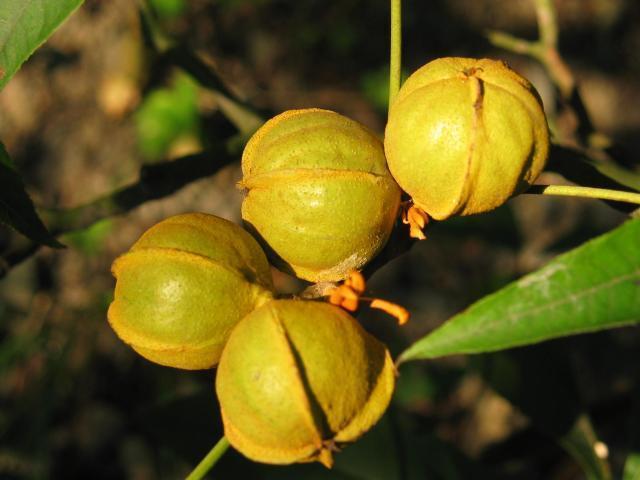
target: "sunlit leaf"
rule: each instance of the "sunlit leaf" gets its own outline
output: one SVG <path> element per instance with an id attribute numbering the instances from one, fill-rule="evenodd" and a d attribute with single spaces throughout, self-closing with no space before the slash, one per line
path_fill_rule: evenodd
<path id="1" fill-rule="evenodd" d="M 150 160 L 157 160 L 163 157 L 175 141 L 186 136 L 197 136 L 199 125 L 196 84 L 187 76 L 178 76 L 170 87 L 153 90 L 144 100 L 135 116 L 135 120 L 139 146 L 143 154 Z"/>
<path id="2" fill-rule="evenodd" d="M 63 22 L 74 10 L 80 6 L 83 0 L 2 0 L 0 4 L 0 91 L 22 64 Z"/>
<path id="3" fill-rule="evenodd" d="M 640 322 L 640 220 L 632 220 L 613 231 L 589 242 L 557 258 L 541 269 L 482 299 L 431 333 L 416 342 L 400 356 L 400 361 L 431 358 L 454 354 L 489 352 L 534 343 L 553 338 L 610 328 Z"/>

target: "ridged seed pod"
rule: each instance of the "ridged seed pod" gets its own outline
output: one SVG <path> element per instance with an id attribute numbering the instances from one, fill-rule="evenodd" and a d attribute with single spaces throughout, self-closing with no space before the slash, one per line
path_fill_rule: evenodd
<path id="1" fill-rule="evenodd" d="M 216 385 L 226 436 L 233 447 L 249 458 L 260 462 L 278 464 L 319 461 L 329 468 L 332 464 L 332 453 L 342 444 L 352 442 L 374 425 L 386 410 L 394 389 L 394 367 L 388 351 L 382 344 L 364 330 L 353 317 L 339 308 L 326 303 L 296 300 L 278 300 L 267 303 L 244 318 L 234 329 L 224 350 L 217 371 Z"/>
<path id="2" fill-rule="evenodd" d="M 454 215 L 467 215 L 489 211 L 499 206 L 512 196 L 525 190 L 533 183 L 545 166 L 549 149 L 548 127 L 539 95 L 528 81 L 501 62 L 487 59 L 455 58 L 440 58 L 425 65 L 409 77 L 398 94 L 391 108 L 384 142 L 389 168 L 397 182 L 413 199 L 415 204 L 435 219 L 444 219 Z"/>
<path id="3" fill-rule="evenodd" d="M 217 364 L 222 349 L 231 330 L 247 313 L 273 297 L 270 268 L 263 252 L 255 240 L 240 227 L 226 220 L 208 214 L 192 213 L 168 218 L 152 227 L 128 251 L 113 262 L 112 271 L 117 280 L 114 297 L 108 312 L 109 322 L 119 337 L 145 358 L 162 365 L 186 369 L 201 369 L 210 368 Z"/>
<path id="4" fill-rule="evenodd" d="M 247 144 L 242 157 L 243 180 L 239 185 L 247 191 L 242 207 L 242 216 L 247 226 L 263 244 L 272 261 L 278 268 L 310 281 L 335 281 L 343 279 L 353 270 L 359 270 L 382 249 L 391 232 L 399 205 L 400 190 L 388 171 L 381 141 L 362 125 L 335 112 L 317 109 L 287 111 L 273 118 L 260 128 Z"/>

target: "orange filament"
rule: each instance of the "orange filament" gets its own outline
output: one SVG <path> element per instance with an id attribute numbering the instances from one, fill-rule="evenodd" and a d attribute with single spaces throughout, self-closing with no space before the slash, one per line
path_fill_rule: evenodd
<path id="1" fill-rule="evenodd" d="M 359 271 L 354 271 L 350 273 L 349 277 L 345 280 L 344 285 L 350 287 L 355 292 L 361 295 L 365 291 L 366 287 L 366 282 L 363 275 Z"/>
<path id="2" fill-rule="evenodd" d="M 329 299 L 329 303 L 339 306 L 349 311 L 354 312 L 359 308 L 359 294 L 357 293 L 350 287 L 344 284 L 338 287 L 337 287 L 330 292 Z"/>
<path id="3" fill-rule="evenodd" d="M 427 239 L 423 231 L 429 221 L 429 217 L 422 209 L 411 203 L 408 202 L 402 206 L 402 222 L 409 225 L 410 229 L 410 237 L 422 240 Z"/>
<path id="4" fill-rule="evenodd" d="M 404 325 L 410 319 L 410 314 L 408 310 L 401 306 L 397 304 L 380 299 L 373 299 L 370 304 L 371 309 L 372 308 L 381 310 L 394 317 L 398 320 L 398 325 Z"/>
<path id="5" fill-rule="evenodd" d="M 408 320 L 410 316 L 408 310 L 401 306 L 385 300 L 374 298 L 361 297 L 366 288 L 366 283 L 364 278 L 361 273 L 356 271 L 351 273 L 344 283 L 330 291 L 329 296 L 329 303 L 339 306 L 350 312 L 355 312 L 359 307 L 359 302 L 364 301 L 369 302 L 371 308 L 382 310 L 398 320 L 399 325 L 405 324 Z"/>

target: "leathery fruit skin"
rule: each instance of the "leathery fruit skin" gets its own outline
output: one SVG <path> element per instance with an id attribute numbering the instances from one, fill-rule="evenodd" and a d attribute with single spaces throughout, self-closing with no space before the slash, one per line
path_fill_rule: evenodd
<path id="1" fill-rule="evenodd" d="M 390 355 L 385 346 L 364 330 L 353 317 L 341 309 L 327 303 L 297 300 L 277 300 L 268 303 L 248 315 L 235 327 L 223 352 L 217 372 L 216 385 L 226 436 L 233 447 L 249 458 L 263 463 L 282 464 L 318 461 L 330 468 L 333 460 L 332 452 L 345 443 L 353 442 L 376 423 L 388 406 L 394 387 L 394 368 Z"/>
<path id="2" fill-rule="evenodd" d="M 168 218 L 147 230 L 128 252 L 117 258 L 111 267 L 116 280 L 114 299 L 108 310 L 108 320 L 117 335 L 142 356 L 158 364 L 190 370 L 210 368 L 217 364 L 223 347 L 233 327 L 250 311 L 273 297 L 270 268 L 265 255 L 255 240 L 239 226 L 215 216 L 199 213 L 189 213 Z"/>
<path id="3" fill-rule="evenodd" d="M 398 183 L 413 199 L 414 203 L 433 218 L 440 220 L 456 215 L 468 215 L 489 211 L 499 206 L 512 196 L 525 190 L 535 181 L 545 165 L 549 149 L 549 136 L 547 123 L 539 95 L 528 81 L 499 61 L 487 59 L 455 58 L 440 58 L 425 65 L 410 76 L 402 87 L 391 108 L 384 141 L 386 155 L 391 172 Z"/>
<path id="4" fill-rule="evenodd" d="M 381 250 L 390 235 L 399 206 L 400 190 L 387 169 L 382 142 L 361 124 L 332 111 L 318 109 L 289 110 L 267 121 L 248 142 L 242 157 L 243 180 L 238 185 L 247 192 L 242 205 L 242 216 L 246 226 L 256 234 L 276 267 L 311 282 L 343 280 L 352 270 L 359 270 Z"/>

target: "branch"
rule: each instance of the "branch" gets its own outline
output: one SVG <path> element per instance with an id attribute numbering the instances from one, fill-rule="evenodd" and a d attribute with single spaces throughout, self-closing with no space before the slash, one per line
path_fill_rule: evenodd
<path id="1" fill-rule="evenodd" d="M 72 231 L 84 229 L 105 218 L 124 214 L 149 201 L 167 197 L 194 181 L 212 175 L 238 159 L 237 143 L 228 142 L 230 146 L 221 146 L 211 151 L 179 158 L 174 160 L 142 167 L 137 182 L 80 206 L 69 209 L 40 209 L 41 215 L 53 235 L 58 236 Z M 32 255 L 39 249 L 39 245 L 29 241 L 20 240 L 0 260 L 0 278 L 4 277 L 11 268 Z"/>
<path id="2" fill-rule="evenodd" d="M 536 11 L 540 38 L 541 54 L 541 60 L 561 93 L 565 101 L 570 101 L 575 93 L 575 79 L 570 69 L 559 53 L 558 44 L 558 30 L 556 10 L 552 0 L 533 0 Z"/>
<path id="3" fill-rule="evenodd" d="M 556 11 L 552 0 L 534 0 L 541 44 L 549 48 L 556 48 L 558 41 L 558 32 Z"/>
<path id="4" fill-rule="evenodd" d="M 486 33 L 488 39 L 491 44 L 497 47 L 516 53 L 529 56 L 534 58 L 539 59 L 540 55 L 540 44 L 537 42 L 533 42 L 519 38 L 504 32 L 493 30 L 488 30 Z"/>
<path id="5" fill-rule="evenodd" d="M 596 187 L 620 190 L 626 199 L 629 192 L 640 191 L 640 174 L 625 167 L 621 162 L 625 162 L 626 158 L 615 158 L 611 155 L 614 150 L 609 139 L 596 131 L 581 96 L 572 72 L 558 51 L 558 22 L 553 0 L 531 0 L 536 11 L 539 33 L 539 40 L 533 42 L 521 39 L 502 32 L 492 31 L 488 32 L 488 39 L 494 45 L 516 53 L 527 55 L 541 62 L 558 92 L 561 109 L 557 125 L 565 127 L 556 134 L 560 145 L 552 145 L 553 152 L 548 168 L 557 171 L 570 181 L 586 187 Z M 628 204 L 608 200 L 610 206 L 634 216 L 640 215 L 640 209 Z M 620 157 L 620 152 L 615 156 Z"/>
<path id="6" fill-rule="evenodd" d="M 174 41 L 162 31 L 145 1 L 139 0 L 141 21 L 146 40 L 157 56 L 157 60 L 167 62 L 185 70 L 204 87 L 214 92 L 220 109 L 240 133 L 235 137 L 228 139 L 225 145 L 215 147 L 212 151 L 142 167 L 137 182 L 80 206 L 69 209 L 41 209 L 40 214 L 54 236 L 86 228 L 102 219 L 126 213 L 148 201 L 166 197 L 194 181 L 214 174 L 220 169 L 236 160 L 245 142 L 264 121 L 263 117 L 228 88 L 215 69 L 200 56 Z M 4 277 L 10 269 L 37 252 L 40 246 L 23 238 L 17 238 L 0 258 L 0 278 Z"/>
<path id="7" fill-rule="evenodd" d="M 563 112 L 569 119 L 565 131 L 560 133 L 560 140 L 564 143 L 569 143 L 575 146 L 587 146 L 590 138 L 595 131 L 583 101 L 577 88 L 575 79 L 570 69 L 560 54 L 558 48 L 558 28 L 556 11 L 552 0 L 531 0 L 535 8 L 539 32 L 539 39 L 533 42 L 515 37 L 506 33 L 495 31 L 487 31 L 487 38 L 493 45 L 518 54 L 523 54 L 535 59 L 541 63 L 558 91 Z"/>
<path id="8" fill-rule="evenodd" d="M 145 0 L 139 0 L 138 4 L 142 28 L 145 40 L 156 55 L 156 61 L 168 63 L 182 69 L 190 75 L 202 86 L 214 92 L 220 109 L 241 133 L 245 135 L 250 135 L 264 123 L 264 119 L 252 106 L 232 92 L 220 76 L 215 67 L 205 60 L 203 56 L 196 53 L 181 43 L 177 42 L 163 31 Z"/>
<path id="9" fill-rule="evenodd" d="M 143 167 L 137 182 L 83 205 L 67 210 L 43 210 L 42 215 L 53 234 L 57 235 L 86 228 L 101 219 L 126 213 L 148 201 L 168 196 L 194 181 L 212 175 L 225 166 L 235 161 L 248 136 L 263 120 L 252 108 L 243 109 L 243 105 L 225 86 L 213 69 L 197 56 L 182 48 L 163 43 L 163 54 L 177 65 L 188 71 L 204 86 L 217 92 L 228 106 L 225 112 L 229 118 L 233 117 L 240 130 L 245 133 L 232 138 L 212 151 Z M 640 178 L 635 174 L 616 165 L 606 152 L 571 142 L 566 142 L 565 146 L 554 146 L 549 167 L 574 181 L 571 175 L 583 175 L 578 184 L 587 185 L 640 190 Z M 535 2 L 540 31 L 540 39 L 534 43 L 500 32 L 489 32 L 491 42 L 508 50 L 531 56 L 541 61 L 564 98 L 568 90 L 572 91 L 571 95 L 582 105 L 571 73 L 557 51 L 557 27 L 555 11 L 551 0 L 531 0 Z M 364 277 L 370 277 L 380 268 L 409 250 L 416 242 L 407 235 L 407 227 L 398 220 L 384 249 L 363 271 Z M 4 276 L 10 268 L 36 252 L 39 246 L 23 240 L 20 245 L 0 258 L 0 279 Z M 329 283 L 321 283 L 310 286 L 298 295 L 304 298 L 318 298 L 326 295 L 327 290 L 336 285 Z M 230 112 L 236 107 L 240 107 L 235 114 Z M 581 110 L 590 126 L 585 110 Z"/>
<path id="10" fill-rule="evenodd" d="M 141 168 L 138 182 L 96 199 L 86 204 L 70 209 L 51 209 L 42 211 L 42 215 L 52 232 L 57 235 L 71 231 L 84 229 L 101 219 L 126 213 L 149 201 L 169 196 L 194 181 L 212 175 L 236 159 L 225 151 L 217 151 L 196 154 L 157 164 L 147 165 Z"/>
<path id="11" fill-rule="evenodd" d="M 263 116 L 258 113 L 252 106 L 232 93 L 219 76 L 214 67 L 209 65 L 202 57 L 181 45 L 177 45 L 170 48 L 162 53 L 163 59 L 180 68 L 189 74 L 202 86 L 214 92 L 217 99 L 219 108 L 241 133 L 250 135 L 256 131 L 264 122 Z"/>

